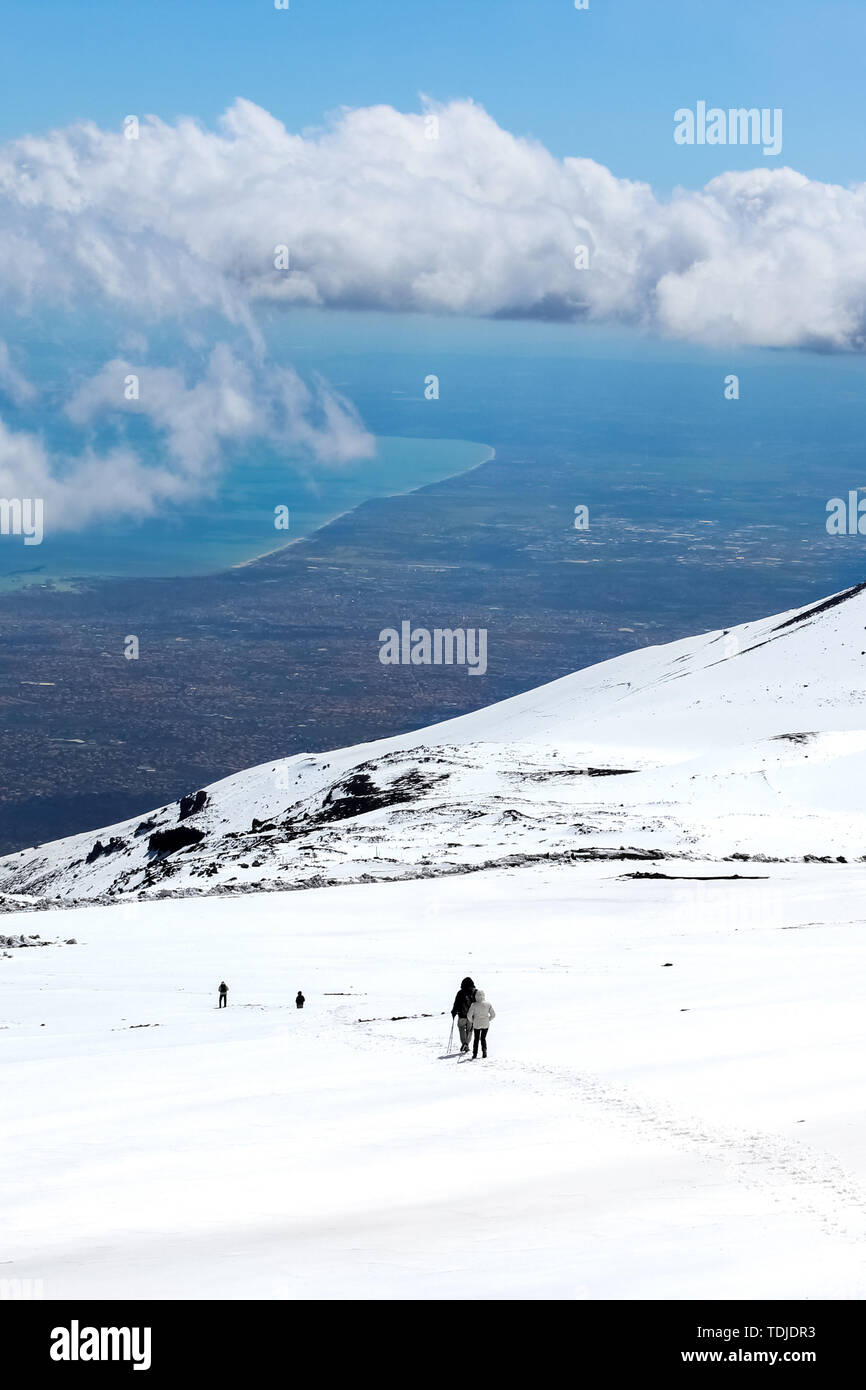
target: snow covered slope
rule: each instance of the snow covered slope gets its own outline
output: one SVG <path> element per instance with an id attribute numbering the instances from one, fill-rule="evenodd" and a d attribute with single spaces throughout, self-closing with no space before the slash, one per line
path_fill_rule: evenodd
<path id="1" fill-rule="evenodd" d="M 677 881 L 629 878 L 640 866 L 597 863 L 499 870 L 445 879 L 291 893 L 85 907 L 5 918 L 5 930 L 75 942 L 0 957 L 0 1049 L 4 1064 L 0 1249 L 3 1279 L 42 1280 L 45 1298 L 722 1298 L 861 1299 L 866 1293 L 866 1126 L 863 1103 L 866 866 L 783 865 L 740 868 L 747 878 L 705 881 L 718 867 L 676 863 Z M 496 1008 L 487 1063 L 444 1056 L 454 990 L 468 969 Z M 216 985 L 229 983 L 229 1008 L 217 1010 Z M 299 987 L 307 994 L 303 1013 L 292 1003 Z"/>
<path id="2" fill-rule="evenodd" d="M 204 805 L 174 803 L 142 818 L 7 857 L 0 862 L 0 895 L 31 895 L 44 900 L 86 901 L 119 894 L 150 895 L 297 887 L 437 875 L 542 858 L 569 860 L 626 854 L 653 858 L 862 858 L 866 853 L 866 817 L 861 790 L 866 769 L 866 586 L 858 586 L 820 603 L 750 624 L 628 654 L 475 713 L 411 734 L 326 754 L 298 756 L 229 777 L 209 787 Z"/>
<path id="3" fill-rule="evenodd" d="M 371 745 L 254 768 L 133 823 L 11 856 L 0 864 L 6 911 L 0 943 L 0 1043 L 5 1073 L 0 1198 L 3 1279 L 42 1280 L 46 1298 L 851 1298 L 866 1296 L 866 1126 L 863 1107 L 866 864 L 864 859 L 866 592 L 861 587 L 796 613 L 625 656 L 456 721 Z M 454 989 L 469 971 L 496 1007 L 488 1062 L 445 1055 Z M 218 980 L 229 982 L 229 1008 L 216 1009 Z"/>

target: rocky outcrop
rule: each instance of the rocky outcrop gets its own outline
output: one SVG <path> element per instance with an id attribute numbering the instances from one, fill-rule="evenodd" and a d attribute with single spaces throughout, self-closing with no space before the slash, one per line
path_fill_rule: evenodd
<path id="1" fill-rule="evenodd" d="M 86 863 L 90 864 L 102 856 L 115 853 L 125 848 L 125 844 L 121 837 L 112 837 L 105 845 L 99 840 L 96 841 L 86 858 Z"/>
<path id="2" fill-rule="evenodd" d="M 204 833 L 192 827 L 178 826 L 158 831 L 151 835 L 148 842 L 148 850 L 153 854 L 162 856 L 170 854 L 188 846 L 197 844 L 204 839 Z"/>
<path id="3" fill-rule="evenodd" d="M 179 819 L 182 820 L 201 811 L 207 802 L 208 798 L 206 790 L 201 789 L 193 794 L 187 795 L 182 797 L 179 804 Z"/>

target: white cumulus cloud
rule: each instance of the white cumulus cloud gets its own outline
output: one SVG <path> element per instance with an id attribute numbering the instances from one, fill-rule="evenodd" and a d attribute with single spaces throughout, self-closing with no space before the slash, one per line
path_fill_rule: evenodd
<path id="1" fill-rule="evenodd" d="M 713 343 L 862 349 L 866 340 L 866 184 L 848 188 L 812 180 L 788 168 L 722 173 L 703 188 L 660 199 L 646 183 L 622 179 L 588 158 L 556 158 L 538 143 L 509 134 L 471 100 L 430 108 L 438 118 L 437 140 L 423 114 L 405 114 L 386 106 L 340 111 L 325 128 L 295 135 L 263 109 L 241 98 L 211 131 L 189 118 L 172 125 L 148 116 L 137 140 L 87 124 L 18 140 L 0 148 L 0 290 L 14 303 L 92 293 L 153 315 L 212 307 L 255 334 L 255 300 L 502 317 L 512 315 L 619 322 L 668 336 Z M 290 248 L 290 270 L 274 268 L 279 245 Z M 575 246 L 588 247 L 589 268 L 575 269 Z"/>

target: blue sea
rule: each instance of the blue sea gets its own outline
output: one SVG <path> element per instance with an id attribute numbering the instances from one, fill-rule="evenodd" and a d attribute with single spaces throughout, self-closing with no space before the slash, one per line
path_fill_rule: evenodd
<path id="1" fill-rule="evenodd" d="M 235 461 L 219 478 L 212 492 L 146 520 L 122 519 L 90 526 L 84 531 L 46 532 L 42 544 L 26 546 L 19 536 L 0 536 L 0 590 L 41 582 L 64 588 L 80 579 L 114 577 L 176 577 L 214 573 L 245 562 L 298 540 L 367 499 L 408 491 L 475 467 L 493 452 L 483 444 L 464 440 L 379 437 L 374 458 L 355 461 L 317 476 L 304 459 L 280 457 L 265 451 Z M 275 528 L 275 508 L 288 508 L 289 530 Z"/>
<path id="2" fill-rule="evenodd" d="M 334 470 L 260 449 L 228 459 L 211 492 L 147 522 L 120 520 L 46 538 L 41 547 L 24 547 L 19 537 L 0 537 L 0 587 L 84 577 L 207 574 L 251 559 L 305 535 L 369 498 L 413 490 L 479 465 L 494 449 L 525 458 L 535 488 L 549 459 L 574 471 L 574 501 L 591 503 L 596 515 L 651 529 L 659 517 L 706 521 L 708 545 L 737 528 L 761 529 L 780 566 L 812 542 L 826 544 L 826 502 L 866 485 L 866 363 L 859 357 L 747 349 L 709 349 L 564 324 L 465 321 L 364 313 L 265 310 L 260 317 L 270 362 L 292 364 L 302 375 L 320 373 L 354 403 L 377 442 L 376 457 Z M 60 380 L 68 393 L 119 351 L 123 324 L 29 323 L 16 339 L 16 324 L 0 322 L 0 329 L 26 372 L 49 383 L 39 396 L 39 427 L 47 445 L 72 451 Z M 202 324 L 196 348 L 162 327 L 147 334 L 151 362 L 200 367 L 214 341 L 226 340 L 225 324 Z M 837 544 L 839 585 L 862 576 L 860 536 Z M 28 419 L 0 398 L 2 417 L 12 427 L 33 429 L 33 406 Z M 290 509 L 290 531 L 274 530 L 274 507 Z M 725 399 L 725 381 L 733 373 L 739 378 L 739 399 Z M 439 399 L 425 399 L 425 382 L 432 373 L 439 378 Z"/>

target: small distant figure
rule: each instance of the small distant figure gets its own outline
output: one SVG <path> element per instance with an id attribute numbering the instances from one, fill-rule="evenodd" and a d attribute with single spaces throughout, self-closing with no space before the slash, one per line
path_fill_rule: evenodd
<path id="1" fill-rule="evenodd" d="M 305 997 L 301 991 L 299 990 L 295 1001 L 297 1009 L 303 1009 L 305 1002 Z"/>
<path id="2" fill-rule="evenodd" d="M 478 1057 L 479 1040 L 481 1044 L 483 1058 L 487 1059 L 487 1036 L 489 1025 L 496 1015 L 493 1006 L 487 1000 L 484 990 L 478 989 L 475 992 L 474 1002 L 470 1005 L 467 1016 L 468 1024 L 474 1030 L 473 1053 L 473 1060 Z"/>
<path id="3" fill-rule="evenodd" d="M 227 1000 L 228 986 L 224 981 L 219 984 L 219 1001 L 218 1008 L 227 1007 Z"/>
<path id="4" fill-rule="evenodd" d="M 467 1052 L 471 1030 L 467 1018 L 468 1011 L 475 997 L 475 988 L 474 983 L 470 977 L 465 977 L 462 982 L 455 998 L 451 1013 L 452 1017 L 457 1019 L 461 1046 L 459 1051 L 463 1053 Z"/>

